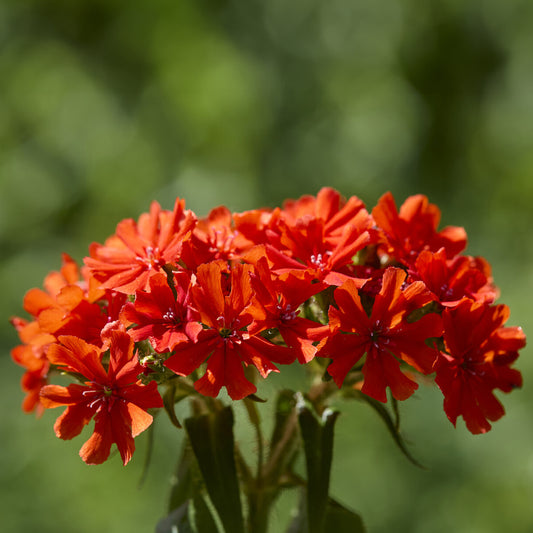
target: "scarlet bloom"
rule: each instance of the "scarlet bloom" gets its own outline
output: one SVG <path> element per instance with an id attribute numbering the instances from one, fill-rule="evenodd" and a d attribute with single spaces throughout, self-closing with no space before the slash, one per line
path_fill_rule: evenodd
<path id="1" fill-rule="evenodd" d="M 267 234 L 273 214 L 272 209 L 263 208 L 261 209 L 251 210 L 238 213 L 233 213 L 233 221 L 235 229 L 239 233 L 240 237 L 246 241 L 245 249 L 248 249 L 255 244 L 263 244 L 268 241 Z M 280 211 L 277 208 L 276 212 Z"/>
<path id="2" fill-rule="evenodd" d="M 220 206 L 210 211 L 208 216 L 199 220 L 191 235 L 191 239 L 185 242 L 182 253 L 182 259 L 188 269 L 195 270 L 201 264 L 220 259 L 228 261 L 238 259 L 243 251 L 251 247 L 253 243 L 246 238 L 236 229 L 231 211 L 226 206 Z"/>
<path id="3" fill-rule="evenodd" d="M 288 200 L 284 202 L 281 217 L 291 225 L 296 224 L 298 220 L 309 218 L 316 218 L 324 221 L 325 225 L 325 233 L 329 241 L 333 241 L 341 237 L 345 226 L 350 223 L 359 212 L 365 212 L 365 206 L 362 200 L 355 196 L 350 197 L 347 201 L 343 199 L 339 192 L 330 187 L 322 187 L 315 197 L 311 195 L 305 195 L 296 200 Z"/>
<path id="4" fill-rule="evenodd" d="M 252 306 L 253 296 L 250 274 L 253 269 L 252 265 L 236 264 L 226 273 L 227 265 L 222 260 L 200 265 L 197 272 L 198 285 L 191 288 L 194 306 L 200 314 L 202 324 L 206 327 L 197 337 L 196 342 L 181 343 L 176 346 L 173 355 L 165 361 L 165 365 L 179 375 L 188 376 L 207 359 L 207 367 L 204 375 L 195 384 L 195 389 L 203 395 L 216 397 L 222 386 L 225 386 L 231 398 L 237 400 L 256 392 L 256 387 L 245 377 L 243 365 L 255 365 L 262 377 L 278 370 L 273 363 L 289 364 L 295 360 L 295 354 L 290 348 L 274 345 L 259 335 L 267 326 L 265 322 L 265 313 L 260 306 Z"/>
<path id="5" fill-rule="evenodd" d="M 11 350 L 11 354 L 13 361 L 27 369 L 21 380 L 21 386 L 26 395 L 22 405 L 23 411 L 28 412 L 36 411 L 37 417 L 43 413 L 44 409 L 40 401 L 39 393 L 41 388 L 47 384 L 47 376 L 49 368 L 49 363 L 46 357 L 46 351 L 49 345 L 57 340 L 54 336 L 41 331 L 36 320 L 29 322 L 18 317 L 12 317 L 11 322 L 16 329 L 23 344 L 16 346 Z"/>
<path id="6" fill-rule="evenodd" d="M 13 360 L 28 370 L 22 379 L 22 388 L 28 394 L 22 406 L 25 411 L 36 410 L 39 415 L 43 410 L 39 398 L 40 387 L 46 384 L 49 365 L 46 355 L 48 347 L 57 340 L 58 335 L 74 335 L 91 343 L 100 344 L 100 331 L 107 322 L 116 318 L 114 311 L 124 303 L 125 295 L 107 294 L 103 291 L 100 295 L 107 296 L 107 300 L 91 304 L 88 299 L 86 279 L 80 279 L 80 273 L 76 264 L 67 254 L 63 254 L 63 263 L 60 271 L 53 271 L 46 276 L 43 284 L 45 290 L 34 288 L 28 291 L 24 298 L 24 309 L 35 319 L 31 321 L 16 317 L 11 318 L 11 322 L 16 329 L 23 344 L 15 347 L 11 352 Z"/>
<path id="7" fill-rule="evenodd" d="M 66 371 L 81 374 L 85 380 L 84 384 L 72 384 L 67 387 L 55 385 L 47 385 L 41 389 L 41 403 L 48 408 L 67 406 L 66 410 L 56 421 L 54 427 L 56 435 L 60 438 L 68 440 L 79 434 L 83 428 L 94 416 L 95 422 L 94 432 L 81 448 L 80 455 L 87 464 L 100 464 L 108 458 L 112 444 L 116 443 L 124 465 L 128 463 L 135 449 L 134 437 L 149 427 L 153 418 L 146 410 L 150 408 L 162 407 L 163 403 L 157 389 L 157 384 L 153 381 L 144 386 L 136 377 L 144 370 L 134 354 L 134 343 L 126 332 L 118 331 L 109 331 L 109 366 L 107 371 L 101 363 L 102 350 L 74 336 L 63 336 L 59 338 L 60 344 L 53 344 L 48 351 L 48 358 L 51 363 Z"/>
<path id="8" fill-rule="evenodd" d="M 407 363 L 420 372 L 427 374 L 431 372 L 437 355 L 437 351 L 426 344 L 426 339 L 442 335 L 442 323 L 439 315 L 430 312 L 415 322 L 407 321 L 412 301 L 416 300 L 418 305 L 424 301 L 426 290 L 423 282 L 416 282 L 402 289 L 406 276 L 405 272 L 396 268 L 387 268 L 384 274 L 381 289 L 375 298 L 370 315 L 366 312 L 355 282 L 350 279 L 335 290 L 334 297 L 338 308 L 331 306 L 329 312 L 329 322 L 332 333 L 319 352 L 318 356 L 329 357 L 334 361 L 328 366 L 328 372 L 340 388 L 349 371 L 366 353 L 366 357 L 362 370 L 364 377 L 362 392 L 382 402 L 387 402 L 386 387 L 390 388 L 395 399 L 403 400 L 409 397 L 419 386 L 401 371 L 398 358 Z"/>
<path id="9" fill-rule="evenodd" d="M 317 197 L 305 196 L 298 200 L 286 202 L 282 211 L 273 214 L 268 232 L 269 244 L 266 248 L 267 256 L 274 270 L 279 274 L 293 271 L 303 277 L 309 272 L 313 274 L 315 280 L 323 281 L 329 285 L 340 285 L 347 279 L 353 276 L 352 265 L 354 256 L 361 250 L 375 241 L 375 234 L 372 228 L 373 222 L 362 201 L 356 197 L 351 197 L 347 202 L 343 201 L 339 193 L 330 188 L 322 188 Z"/>
<path id="10" fill-rule="evenodd" d="M 417 195 L 408 197 L 398 212 L 392 193 L 387 192 L 379 200 L 377 205 L 372 211 L 372 215 L 376 223 L 381 230 L 383 243 L 385 251 L 397 261 L 408 265 L 413 264 L 421 250 L 437 251 L 443 247 L 448 258 L 452 257 L 461 252 L 466 247 L 466 232 L 462 227 L 449 226 L 440 231 L 436 231 L 440 221 L 440 209 L 435 205 L 430 203 L 425 195 Z"/>
<path id="11" fill-rule="evenodd" d="M 48 382 L 48 377 L 49 363 L 45 361 L 41 369 L 34 371 L 29 371 L 25 372 L 21 379 L 21 388 L 26 394 L 22 404 L 23 411 L 29 413 L 35 411 L 37 416 L 41 416 L 44 411 L 44 407 L 40 400 L 40 391 Z"/>
<path id="12" fill-rule="evenodd" d="M 475 434 L 487 432 L 491 427 L 489 421 L 496 421 L 504 415 L 504 408 L 492 392 L 496 389 L 508 392 L 522 385 L 521 373 L 509 366 L 518 358 L 518 350 L 525 346 L 526 339 L 521 327 L 502 327 L 509 316 L 509 308 L 504 305 L 491 306 L 465 298 L 455 308 L 447 308 L 443 313 L 445 351 L 441 352 L 436 365 L 437 374 L 435 380 L 444 395 L 444 409 L 450 421 L 455 425 L 458 417 L 462 416 L 469 431 Z"/>
<path id="13" fill-rule="evenodd" d="M 258 303 L 266 312 L 266 321 L 269 327 L 277 330 L 287 345 L 295 350 L 300 363 L 306 363 L 313 359 L 317 351 L 317 341 L 321 340 L 324 334 L 324 326 L 300 315 L 299 307 L 312 296 L 326 288 L 326 284 L 318 282 L 314 283 L 311 274 L 304 278 L 300 278 L 292 273 L 282 276 L 277 276 L 269 269 L 267 260 L 264 256 L 256 265 L 256 272 L 252 277 L 253 286 L 258 298 Z"/>
<path id="14" fill-rule="evenodd" d="M 136 290 L 148 290 L 150 276 L 161 271 L 166 264 L 178 264 L 184 240 L 188 239 L 197 219 L 192 212 L 185 209 L 184 200 L 176 199 L 173 212 L 162 210 L 157 202 L 152 202 L 150 212 L 142 214 L 137 223 L 132 219 L 126 219 L 118 224 L 115 235 L 107 239 L 104 245 L 93 243 L 90 247 L 90 257 L 85 258 L 85 262 L 94 278 L 99 282 L 102 288 L 110 289 L 131 295 Z"/>
<path id="15" fill-rule="evenodd" d="M 150 292 L 136 291 L 135 302 L 129 302 L 122 309 L 121 318 L 128 325 L 135 324 L 128 332 L 135 342 L 149 339 L 155 350 L 159 353 L 170 351 L 180 342 L 186 342 L 197 337 L 198 333 L 203 329 L 198 321 L 199 315 L 190 305 L 189 288 L 191 281 L 190 275 L 185 272 L 179 272 L 174 275 L 176 297 L 168 283 L 167 277 L 163 274 L 156 274 L 149 279 Z"/>
<path id="16" fill-rule="evenodd" d="M 422 280 L 435 296 L 440 303 L 445 306 L 456 306 L 464 297 L 487 303 L 492 303 L 498 295 L 498 291 L 492 282 L 490 265 L 482 258 L 459 255 L 451 259 L 447 259 L 444 248 L 434 253 L 427 250 L 421 252 L 415 262 L 415 267 L 411 271 L 413 278 Z"/>

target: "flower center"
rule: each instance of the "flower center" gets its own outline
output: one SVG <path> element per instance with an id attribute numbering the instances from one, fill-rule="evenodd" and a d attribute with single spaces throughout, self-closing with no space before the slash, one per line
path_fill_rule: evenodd
<path id="1" fill-rule="evenodd" d="M 288 304 L 284 307 L 280 306 L 282 305 L 277 305 L 277 309 L 279 313 L 280 320 L 284 322 L 286 322 L 291 321 L 296 319 L 298 314 L 297 310 L 292 310 L 291 306 L 292 305 Z"/>
<path id="2" fill-rule="evenodd" d="M 148 270 L 157 269 L 161 267 L 163 263 L 160 256 L 160 251 L 158 247 L 147 246 L 145 249 L 145 257 L 141 257 L 137 256 L 136 260 L 144 264 L 148 267 Z"/>

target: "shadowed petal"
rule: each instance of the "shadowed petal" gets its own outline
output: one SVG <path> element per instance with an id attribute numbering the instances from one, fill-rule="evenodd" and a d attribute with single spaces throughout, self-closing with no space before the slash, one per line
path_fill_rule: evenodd
<path id="1" fill-rule="evenodd" d="M 69 406 L 60 417 L 58 417 L 54 425 L 54 428 L 56 436 L 64 440 L 68 440 L 80 434 L 84 426 L 90 422 L 96 410 L 96 407 L 91 407 L 85 403 L 86 404 L 78 404 Z"/>
<path id="2" fill-rule="evenodd" d="M 89 464 L 101 464 L 108 458 L 113 440 L 113 435 L 110 418 L 106 409 L 98 413 L 95 418 L 95 426 L 94 431 L 90 438 L 86 441 L 80 450 L 79 454 L 83 461 Z"/>

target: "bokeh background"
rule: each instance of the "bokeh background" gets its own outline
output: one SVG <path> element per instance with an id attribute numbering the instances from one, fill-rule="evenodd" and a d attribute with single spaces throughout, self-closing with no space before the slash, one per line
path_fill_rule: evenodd
<path id="1" fill-rule="evenodd" d="M 167 493 L 181 437 L 162 416 L 155 430 L 155 453 L 144 483 L 140 488 L 147 436 L 137 438 L 138 451 L 126 469 L 117 456 L 101 467 L 87 467 L 76 455 L 87 433 L 71 442 L 56 440 L 51 425 L 60 411 L 47 412 L 40 420 L 21 412 L 20 369 L 11 362 L 9 351 L 18 341 L 7 318 L 23 314 L 22 299 L 27 288 L 40 285 L 47 272 L 58 268 L 63 250 L 81 262 L 91 241 L 104 241 L 123 217 L 137 217 L 155 198 L 168 209 L 178 195 L 200 216 L 221 203 L 236 211 L 280 204 L 284 199 L 318 191 L 324 185 L 334 186 L 346 196 L 359 195 L 371 209 L 381 194 L 391 189 L 400 204 L 409 194 L 424 193 L 443 210 L 443 224 L 464 225 L 470 237 L 468 253 L 483 255 L 492 263 L 495 279 L 512 311 L 510 323 L 532 334 L 533 180 L 533 3 L 528 0 L 443 0 L 439 1 L 311 0 L 1 0 L 0 5 L 0 284 L 1 394 L 0 512 L 2 532 L 149 532 L 165 513 Z M 471 436 L 460 421 L 456 430 L 445 419 L 440 391 L 426 386 L 402 406 L 403 428 L 414 453 L 430 470 L 415 469 L 397 450 L 382 423 L 364 404 L 346 405 L 338 422 L 331 492 L 341 502 L 361 512 L 370 533 L 492 533 L 533 531 L 533 366 L 531 348 L 525 348 L 517 365 L 524 374 L 525 388 L 503 398 L 508 414 L 485 436 Z M 289 372 L 270 377 L 259 392 L 263 395 L 302 378 Z M 289 503 L 277 510 L 271 533 L 281 531 Z"/>

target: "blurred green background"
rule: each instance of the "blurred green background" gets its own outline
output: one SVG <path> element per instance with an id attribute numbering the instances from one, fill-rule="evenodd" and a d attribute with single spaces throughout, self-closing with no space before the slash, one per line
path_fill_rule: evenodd
<path id="1" fill-rule="evenodd" d="M 177 194 L 200 216 L 221 203 L 236 211 L 278 205 L 286 198 L 316 192 L 325 184 L 364 199 L 370 209 L 382 193 L 391 189 L 400 204 L 409 194 L 425 193 L 443 209 L 443 224 L 464 225 L 470 237 L 468 253 L 484 255 L 493 265 L 495 279 L 512 311 L 510 325 L 522 325 L 527 333 L 532 331 L 533 183 L 533 3 L 528 0 L 444 0 L 440 1 L 310 0 L 3 0 L 0 4 L 0 240 L 1 378 L 0 528 L 7 532 L 149 532 L 165 511 L 169 483 L 181 437 L 162 416 L 156 428 L 155 453 L 145 484 L 139 489 L 147 435 L 137 438 L 138 453 L 125 469 L 117 456 L 101 467 L 86 467 L 77 454 L 88 432 L 71 442 L 59 441 L 51 428 L 60 410 L 50 411 L 40 419 L 21 413 L 20 369 L 11 362 L 8 350 L 18 342 L 7 318 L 22 314 L 23 292 L 40 284 L 48 271 L 59 268 L 62 250 L 81 261 L 91 241 L 104 241 L 123 217 L 137 217 L 154 198 L 170 209 Z M 492 533 L 533 531 L 532 349 L 526 347 L 517 365 L 524 372 L 524 389 L 502 398 L 508 413 L 486 436 L 471 436 L 460 421 L 455 431 L 444 416 L 440 391 L 426 386 L 402 406 L 404 432 L 416 457 L 430 468 L 425 472 L 414 467 L 398 452 L 381 421 L 364 405 L 345 405 L 338 425 L 331 493 L 335 498 L 361 512 L 370 533 Z M 270 377 L 259 391 L 264 397 L 302 377 L 301 369 Z M 271 532 L 279 532 L 288 508 L 278 508 Z M 254 447 L 244 426 L 243 445 Z"/>

